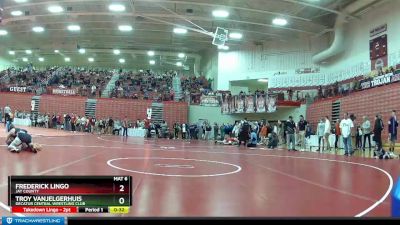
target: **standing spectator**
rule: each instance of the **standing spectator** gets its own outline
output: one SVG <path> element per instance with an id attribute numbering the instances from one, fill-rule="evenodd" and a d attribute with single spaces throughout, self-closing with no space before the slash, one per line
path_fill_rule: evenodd
<path id="1" fill-rule="evenodd" d="M 266 123 L 264 124 L 263 125 L 260 132 L 261 142 L 261 143 L 266 144 L 267 144 L 268 130 Z"/>
<path id="2" fill-rule="evenodd" d="M 185 140 L 186 138 L 187 127 L 185 123 L 182 123 L 181 127 L 182 139 Z"/>
<path id="3" fill-rule="evenodd" d="M 382 144 L 381 133 L 384 128 L 384 125 L 380 114 L 377 114 L 375 118 L 374 133 L 374 140 L 376 143 L 377 151 L 380 151 L 382 148 Z"/>
<path id="4" fill-rule="evenodd" d="M 300 115 L 300 121 L 298 122 L 299 138 L 299 142 L 298 140 L 300 147 L 300 149 L 303 150 L 305 149 L 305 135 L 306 125 L 308 124 L 306 120 L 305 121 L 303 115 Z"/>
<path id="5" fill-rule="evenodd" d="M 3 107 L 2 109 L 0 106 L 0 123 L 2 123 Z"/>
<path id="6" fill-rule="evenodd" d="M 317 127 L 318 143 L 318 150 L 316 151 L 321 151 L 321 148 L 323 152 L 324 146 L 324 138 L 325 126 L 325 122 L 324 124 L 322 117 L 319 122 Z M 321 146 L 321 140 L 322 142 L 322 149 Z"/>
<path id="7" fill-rule="evenodd" d="M 179 135 L 180 127 L 179 123 L 175 123 L 174 126 L 174 139 L 179 139 Z"/>
<path id="8" fill-rule="evenodd" d="M 226 124 L 222 123 L 219 129 L 220 129 L 220 140 L 223 141 L 225 136 L 225 125 Z"/>
<path id="9" fill-rule="evenodd" d="M 388 120 L 388 125 L 389 137 L 388 137 L 390 142 L 389 149 L 390 152 L 394 152 L 395 145 L 397 138 L 397 133 L 398 123 L 396 115 L 396 111 L 394 109 L 392 112 L 392 115 L 389 121 Z"/>
<path id="10" fill-rule="evenodd" d="M 335 150 L 338 149 L 338 142 L 340 138 L 341 133 L 340 126 L 340 121 L 341 120 L 337 119 L 335 125 Z"/>
<path id="11" fill-rule="evenodd" d="M 241 143 L 244 142 L 244 146 L 246 147 L 247 146 L 247 142 L 249 139 L 250 127 L 249 122 L 248 124 L 246 117 L 245 120 L 243 122 L 242 126 L 240 130 L 238 139 L 239 139 L 238 147 L 240 147 Z"/>
<path id="12" fill-rule="evenodd" d="M 330 146 L 329 139 L 331 132 L 331 125 L 329 119 L 329 117 L 327 116 L 325 117 L 324 138 L 327 152 L 328 151 L 330 150 Z"/>
<path id="13" fill-rule="evenodd" d="M 280 120 L 279 119 L 277 123 L 278 133 L 277 131 L 278 139 L 278 145 L 283 143 L 284 141 L 283 142 L 284 138 L 284 129 L 283 125 L 284 126 Z"/>
<path id="14" fill-rule="evenodd" d="M 363 143 L 363 151 L 365 151 L 366 141 L 367 139 L 368 141 L 369 151 L 371 151 L 371 126 L 370 122 L 366 116 L 363 116 L 362 130 L 364 138 Z"/>
<path id="15" fill-rule="evenodd" d="M 296 126 L 293 120 L 293 117 L 291 116 L 289 116 L 289 120 L 286 122 L 286 126 L 287 144 L 287 148 L 290 152 L 290 150 L 297 151 L 295 148 L 296 147 L 295 140 L 295 130 Z M 290 149 L 290 144 L 292 144 L 292 146 Z"/>
<path id="16" fill-rule="evenodd" d="M 217 141 L 218 137 L 218 135 L 219 127 L 217 123 L 215 122 L 213 127 L 214 135 L 214 141 Z"/>
<path id="17" fill-rule="evenodd" d="M 126 116 L 122 123 L 123 132 L 123 136 L 129 137 L 128 136 L 127 132 L 128 126 L 128 121 Z"/>
<path id="18" fill-rule="evenodd" d="M 112 134 L 113 132 L 114 124 L 114 122 L 111 116 L 108 121 L 108 134 Z"/>
<path id="19" fill-rule="evenodd" d="M 204 140 L 209 140 L 210 138 L 212 128 L 210 124 L 207 122 L 205 124 L 205 129 L 204 129 L 205 131 Z"/>
<path id="20" fill-rule="evenodd" d="M 356 143 L 355 148 L 357 149 L 361 149 L 362 147 L 362 135 L 363 137 L 362 128 L 359 126 L 357 126 L 356 133 Z"/>
<path id="21" fill-rule="evenodd" d="M 71 131 L 75 133 L 76 131 L 76 119 L 77 119 L 74 113 L 72 113 L 71 120 Z"/>
<path id="22" fill-rule="evenodd" d="M 6 106 L 4 108 L 4 114 L 6 127 L 6 131 L 10 130 L 9 129 L 9 127 L 11 119 L 11 109 L 7 103 Z"/>
<path id="23" fill-rule="evenodd" d="M 354 126 L 353 121 L 349 118 L 348 117 L 348 113 L 346 113 L 345 112 L 344 117 L 340 123 L 341 135 L 342 133 L 344 147 L 345 153 L 344 155 L 347 156 L 353 154 L 351 142 L 351 131 Z"/>

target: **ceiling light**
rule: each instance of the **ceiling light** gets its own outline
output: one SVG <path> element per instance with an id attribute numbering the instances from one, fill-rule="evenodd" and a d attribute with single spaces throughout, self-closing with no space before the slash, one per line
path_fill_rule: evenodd
<path id="1" fill-rule="evenodd" d="M 132 31 L 133 27 L 132 29 L 132 26 L 128 25 L 121 25 L 117 28 L 121 31 Z"/>
<path id="2" fill-rule="evenodd" d="M 180 58 L 184 58 L 185 56 L 185 54 L 183 53 L 179 53 L 178 56 Z"/>
<path id="3" fill-rule="evenodd" d="M 90 62 L 94 62 L 94 58 L 88 58 L 89 63 Z"/>
<path id="4" fill-rule="evenodd" d="M 0 29 L 0 36 L 3 36 L 8 34 L 8 31 Z"/>
<path id="5" fill-rule="evenodd" d="M 85 54 L 86 50 L 83 48 L 81 48 L 78 50 L 80 54 Z"/>
<path id="6" fill-rule="evenodd" d="M 174 33 L 179 34 L 186 34 L 187 33 L 187 29 L 181 28 L 174 28 L 173 31 Z"/>
<path id="7" fill-rule="evenodd" d="M 111 11 L 120 12 L 125 11 L 125 6 L 121 4 L 110 4 L 109 6 L 109 10 Z"/>
<path id="8" fill-rule="evenodd" d="M 264 82 L 264 83 L 268 82 L 268 79 L 258 79 L 258 82 Z"/>
<path id="9" fill-rule="evenodd" d="M 41 57 L 37 59 L 41 62 L 45 61 L 44 60 L 44 59 L 45 58 Z"/>
<path id="10" fill-rule="evenodd" d="M 31 29 L 35 32 L 40 33 L 38 32 L 43 32 L 44 30 L 44 28 L 39 26 L 35 27 L 34 27 Z"/>
<path id="11" fill-rule="evenodd" d="M 120 54 L 120 50 L 116 49 L 114 49 L 113 52 L 115 55 L 119 55 Z"/>
<path id="12" fill-rule="evenodd" d="M 144 70 L 140 70 L 138 71 L 142 73 L 143 71 Z"/>
<path id="13" fill-rule="evenodd" d="M 22 62 L 27 62 L 28 60 L 29 59 L 25 57 L 21 59 L 24 61 Z"/>
<path id="14" fill-rule="evenodd" d="M 124 62 L 125 64 L 125 59 L 121 58 L 120 60 L 119 58 L 119 63 L 123 64 Z"/>
<path id="15" fill-rule="evenodd" d="M 26 54 L 32 54 L 32 51 L 30 50 L 25 50 Z"/>
<path id="16" fill-rule="evenodd" d="M 13 16 L 19 16 L 23 15 L 23 12 L 18 10 L 16 11 L 12 11 L 10 14 Z"/>
<path id="17" fill-rule="evenodd" d="M 220 45 L 219 44 L 218 49 L 223 50 L 229 50 L 229 46 L 222 46 Z"/>
<path id="18" fill-rule="evenodd" d="M 50 6 L 48 7 L 48 11 L 52 13 L 59 13 L 64 11 L 64 9 L 60 6 L 56 5 L 54 6 Z"/>
<path id="19" fill-rule="evenodd" d="M 155 61 L 154 60 L 150 60 L 149 63 L 150 65 L 154 65 L 155 63 Z"/>
<path id="20" fill-rule="evenodd" d="M 59 53 L 59 50 L 54 50 L 55 53 Z"/>
<path id="21" fill-rule="evenodd" d="M 232 32 L 234 33 L 230 33 L 229 36 L 229 38 L 234 39 L 242 39 L 243 35 L 240 33 Z"/>
<path id="22" fill-rule="evenodd" d="M 27 2 L 27 0 L 13 0 L 17 3 L 23 3 Z"/>
<path id="23" fill-rule="evenodd" d="M 153 51 L 149 51 L 147 52 L 148 56 L 154 56 L 155 54 L 155 52 Z"/>
<path id="24" fill-rule="evenodd" d="M 9 51 L 8 53 L 11 55 L 15 55 L 15 51 Z"/>
<path id="25" fill-rule="evenodd" d="M 229 16 L 229 12 L 225 10 L 214 10 L 212 13 L 213 16 L 219 18 L 225 18 Z"/>
<path id="26" fill-rule="evenodd" d="M 273 19 L 272 23 L 275 25 L 283 26 L 287 24 L 287 20 L 283 18 L 277 18 Z"/>
<path id="27" fill-rule="evenodd" d="M 182 62 L 178 62 L 177 61 L 176 66 L 181 67 L 182 66 Z"/>
<path id="28" fill-rule="evenodd" d="M 70 62 L 71 59 L 68 57 L 64 59 L 66 63 L 67 62 Z"/>
<path id="29" fill-rule="evenodd" d="M 70 31 L 79 31 L 81 29 L 79 25 L 70 25 L 66 28 Z"/>

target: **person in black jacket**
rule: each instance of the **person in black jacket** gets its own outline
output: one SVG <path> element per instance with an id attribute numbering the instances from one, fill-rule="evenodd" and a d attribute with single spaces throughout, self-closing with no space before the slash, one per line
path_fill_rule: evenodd
<path id="1" fill-rule="evenodd" d="M 375 118 L 374 133 L 374 141 L 376 142 L 377 150 L 380 150 L 382 147 L 382 142 L 381 135 L 383 128 L 384 130 L 384 125 L 380 114 L 377 114 Z"/>

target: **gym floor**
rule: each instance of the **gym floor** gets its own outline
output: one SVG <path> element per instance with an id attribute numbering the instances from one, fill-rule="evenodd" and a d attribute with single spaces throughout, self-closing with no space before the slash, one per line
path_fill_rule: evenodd
<path id="1" fill-rule="evenodd" d="M 390 192 L 399 174 L 399 163 L 397 159 L 383 160 L 357 156 L 348 157 L 336 154 L 309 152 L 290 152 L 281 149 L 271 150 L 264 148 L 250 149 L 242 147 L 217 145 L 212 142 L 156 139 L 130 138 L 65 132 L 40 128 L 26 128 L 33 136 L 34 141 L 43 145 L 43 151 L 36 154 L 28 152 L 14 153 L 6 151 L 4 125 L 0 125 L 0 143 L 3 149 L 0 153 L 0 215 L 11 215 L 7 206 L 7 175 L 131 175 L 133 179 L 133 203 L 130 213 L 122 216 L 169 216 L 173 217 L 200 216 L 278 217 L 285 216 L 305 217 L 340 216 L 348 217 L 361 216 L 373 217 L 390 216 L 391 204 Z M 92 214 L 75 214 L 74 216 L 95 216 Z M 112 215 L 98 214 L 98 216 L 116 216 Z"/>

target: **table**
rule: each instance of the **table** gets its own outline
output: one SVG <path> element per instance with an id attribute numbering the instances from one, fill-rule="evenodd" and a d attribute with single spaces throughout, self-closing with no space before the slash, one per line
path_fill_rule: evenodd
<path id="1" fill-rule="evenodd" d="M 146 129 L 138 128 L 128 128 L 127 133 L 129 137 L 145 137 L 146 131 Z M 120 130 L 120 134 L 122 137 L 123 131 L 123 129 Z"/>
<path id="2" fill-rule="evenodd" d="M 13 120 L 13 124 L 16 126 L 31 126 L 32 124 L 31 125 L 31 120 L 29 119 L 24 119 L 14 118 Z"/>
<path id="3" fill-rule="evenodd" d="M 309 139 L 307 140 L 306 141 L 306 148 L 309 149 L 317 149 L 318 147 L 318 136 L 316 135 L 311 135 Z M 336 136 L 333 134 L 332 133 L 329 137 L 329 142 L 331 147 L 334 147 Z M 343 148 L 343 140 L 342 136 L 339 137 L 338 146 L 339 148 Z M 373 140 L 373 134 L 371 134 L 371 146 L 373 147 L 375 146 L 375 142 Z M 352 141 L 352 145 L 354 148 L 355 144 L 355 138 L 353 138 Z M 368 140 L 367 142 L 366 149 L 369 148 L 368 144 Z M 362 137 L 362 144 L 364 140 L 364 137 Z"/>

